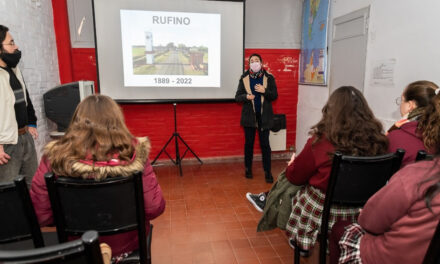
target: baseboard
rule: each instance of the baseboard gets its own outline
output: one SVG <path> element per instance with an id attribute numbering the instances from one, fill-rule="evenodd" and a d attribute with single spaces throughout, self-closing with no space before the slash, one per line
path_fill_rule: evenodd
<path id="1" fill-rule="evenodd" d="M 200 158 L 204 164 L 225 163 L 244 162 L 244 156 L 240 155 L 241 156 L 232 156 L 210 157 L 200 157 Z M 271 160 L 289 160 L 293 152 L 275 152 L 271 154 Z M 162 166 L 175 165 L 170 159 L 161 159 L 156 161 L 156 163 L 152 166 Z M 201 164 L 195 157 L 186 157 L 182 160 L 182 164 Z M 257 153 L 254 157 L 254 161 L 262 161 L 262 155 Z"/>

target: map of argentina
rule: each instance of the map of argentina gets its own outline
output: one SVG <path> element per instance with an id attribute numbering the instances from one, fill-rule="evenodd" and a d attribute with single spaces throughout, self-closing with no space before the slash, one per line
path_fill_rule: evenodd
<path id="1" fill-rule="evenodd" d="M 329 0 L 309 0 L 304 1 L 302 38 L 301 49 L 300 72 L 300 83 L 307 84 L 325 85 L 327 80 L 326 76 L 327 60 L 327 28 L 328 18 Z"/>

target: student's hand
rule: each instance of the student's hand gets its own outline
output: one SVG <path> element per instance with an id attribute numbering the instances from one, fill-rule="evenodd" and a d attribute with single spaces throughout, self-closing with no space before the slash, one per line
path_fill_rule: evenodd
<path id="1" fill-rule="evenodd" d="M 36 128 L 34 127 L 28 127 L 28 131 L 32 136 L 35 140 L 36 139 L 38 138 L 38 132 Z"/>
<path id="2" fill-rule="evenodd" d="M 245 97 L 249 100 L 252 100 L 256 97 L 252 94 L 249 94 Z"/>
<path id="3" fill-rule="evenodd" d="M 290 166 L 294 161 L 295 157 L 295 153 L 293 153 L 291 158 L 289 162 L 288 161 L 288 166 Z"/>
<path id="4" fill-rule="evenodd" d="M 0 145 L 0 165 L 4 165 L 4 164 L 8 163 L 8 161 L 11 157 L 6 153 L 4 151 L 3 145 Z"/>
<path id="5" fill-rule="evenodd" d="M 266 89 L 265 89 L 263 85 L 259 84 L 256 84 L 254 88 L 256 89 L 254 90 L 260 93 L 264 94 Z"/>

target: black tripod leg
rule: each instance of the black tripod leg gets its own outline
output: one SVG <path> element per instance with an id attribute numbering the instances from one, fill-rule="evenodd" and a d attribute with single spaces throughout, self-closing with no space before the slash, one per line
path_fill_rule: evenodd
<path id="1" fill-rule="evenodd" d="M 178 138 L 180 138 L 179 134 L 178 133 L 174 133 L 173 135 L 175 138 L 175 142 L 176 158 L 176 163 L 179 167 L 180 176 L 184 175 L 182 173 L 181 160 L 180 155 L 178 142 Z"/>
<path id="2" fill-rule="evenodd" d="M 196 157 L 201 164 L 203 164 L 203 163 L 200 159 L 192 150 L 184 140 L 182 139 L 177 131 L 177 122 L 176 107 L 176 103 L 173 103 L 174 115 L 174 132 L 173 134 L 166 143 L 159 153 L 155 158 L 152 163 L 153 164 L 154 164 L 161 154 L 165 151 L 165 152 L 174 164 L 179 166 L 180 177 L 181 176 L 183 175 L 181 162 L 182 163 L 183 158 L 188 150 Z M 176 161 L 173 160 L 166 150 L 167 146 L 174 137 L 175 139 L 176 160 Z M 180 156 L 179 149 L 178 139 L 180 139 L 182 142 L 187 148 L 182 157 Z"/>
<path id="3" fill-rule="evenodd" d="M 197 159 L 202 165 L 204 163 L 201 160 L 193 151 L 183 139 L 178 133 L 177 136 L 187 148 Z"/>
<path id="4" fill-rule="evenodd" d="M 163 152 L 164 152 L 168 145 L 171 141 L 175 135 L 173 134 L 169 139 L 161 150 L 155 158 L 151 164 L 153 165 L 162 153 Z M 171 160 L 174 162 L 172 159 Z"/>

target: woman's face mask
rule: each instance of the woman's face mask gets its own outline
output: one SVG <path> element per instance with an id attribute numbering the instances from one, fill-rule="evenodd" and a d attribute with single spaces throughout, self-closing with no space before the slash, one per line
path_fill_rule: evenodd
<path id="1" fill-rule="evenodd" d="M 250 69 L 254 72 L 259 72 L 261 69 L 261 63 L 259 62 L 251 62 L 250 65 Z"/>
<path id="2" fill-rule="evenodd" d="M 262 67 L 261 61 L 259 57 L 257 56 L 252 56 L 251 58 L 250 56 L 249 63 L 250 69 L 255 73 L 260 71 Z"/>

